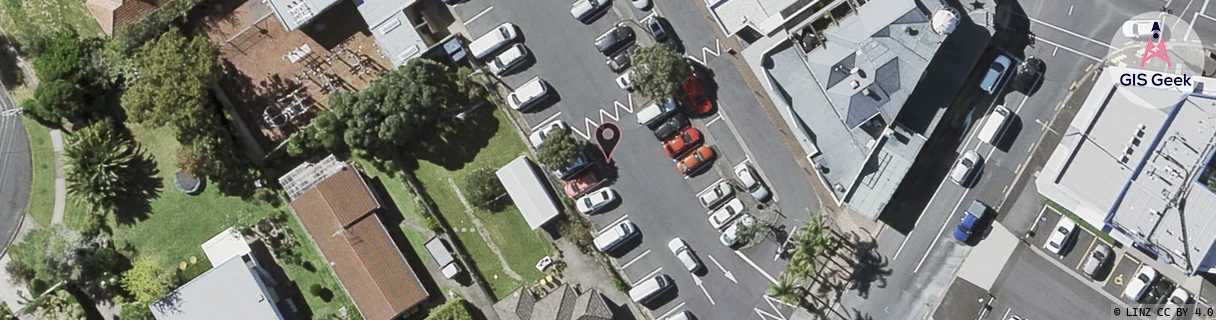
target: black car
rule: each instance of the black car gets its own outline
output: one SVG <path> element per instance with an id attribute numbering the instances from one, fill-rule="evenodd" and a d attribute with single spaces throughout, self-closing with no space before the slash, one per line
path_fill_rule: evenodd
<path id="1" fill-rule="evenodd" d="M 668 30 L 664 26 L 657 16 L 646 18 L 643 22 L 650 34 L 655 40 L 656 42 L 664 44 L 673 50 L 677 50 L 675 39 L 671 37 Z"/>
<path id="2" fill-rule="evenodd" d="M 606 56 L 610 56 L 617 52 L 621 49 L 634 42 L 636 38 L 636 35 L 632 28 L 622 23 L 616 25 L 611 29 L 604 33 L 595 40 L 595 45 L 598 51 Z"/>
<path id="3" fill-rule="evenodd" d="M 665 121 L 661 125 L 654 129 L 654 134 L 657 139 L 661 141 L 664 141 L 681 130 L 690 126 L 690 121 L 684 114 L 676 113 Z"/>
<path id="4" fill-rule="evenodd" d="M 591 157 L 585 152 L 579 152 L 578 157 L 573 161 L 567 167 L 558 169 L 553 171 L 554 175 L 563 180 L 569 180 L 581 173 L 591 168 L 594 163 Z"/>
<path id="5" fill-rule="evenodd" d="M 1027 93 L 1032 92 L 1039 83 L 1046 65 L 1043 61 L 1033 56 L 1031 56 L 1026 59 L 1017 65 L 1016 71 L 1013 80 L 1014 89 Z"/>

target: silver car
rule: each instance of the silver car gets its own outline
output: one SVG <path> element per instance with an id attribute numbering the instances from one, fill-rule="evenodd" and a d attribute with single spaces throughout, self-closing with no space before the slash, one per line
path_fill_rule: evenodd
<path id="1" fill-rule="evenodd" d="M 1082 267 L 1083 272 L 1092 279 L 1096 279 L 1098 272 L 1106 262 L 1110 259 L 1111 253 L 1111 248 L 1104 244 L 1097 244 L 1087 257 Z"/>
<path id="2" fill-rule="evenodd" d="M 669 250 L 673 253 L 685 268 L 688 272 L 695 272 L 702 267 L 702 263 L 691 249 L 683 240 L 677 237 L 669 241 L 668 246 Z"/>
<path id="3" fill-rule="evenodd" d="M 991 65 L 988 71 L 981 81 L 980 86 L 982 90 L 989 94 L 993 94 L 1001 80 L 1012 64 L 1012 62 L 1010 58 L 1004 55 L 998 55 Z"/>
<path id="4" fill-rule="evenodd" d="M 957 184 L 965 188 L 970 188 L 974 183 L 975 179 L 983 165 L 983 159 L 973 150 L 968 150 L 959 158 L 950 172 L 950 179 Z"/>

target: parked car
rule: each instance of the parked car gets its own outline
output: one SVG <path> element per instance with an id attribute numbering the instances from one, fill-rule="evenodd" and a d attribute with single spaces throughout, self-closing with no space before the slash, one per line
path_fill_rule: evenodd
<path id="1" fill-rule="evenodd" d="M 702 267 L 702 263 L 700 260 L 686 243 L 678 237 L 676 237 L 669 241 L 668 246 L 669 250 L 672 252 L 685 268 L 688 271 L 694 273 Z"/>
<path id="2" fill-rule="evenodd" d="M 576 200 L 576 206 L 579 212 L 586 214 L 593 214 L 604 208 L 604 207 L 618 198 L 617 194 L 611 187 L 605 187 L 587 194 Z"/>
<path id="3" fill-rule="evenodd" d="M 690 127 L 677 134 L 663 143 L 663 151 L 667 156 L 675 161 L 675 159 L 689 150 L 693 147 L 699 145 L 702 141 L 702 134 L 698 129 Z"/>
<path id="4" fill-rule="evenodd" d="M 550 135 L 555 133 L 560 134 L 569 134 L 569 126 L 563 121 L 559 119 L 544 125 L 540 128 L 529 135 L 529 141 L 534 147 L 539 148 L 543 143 L 545 138 Z"/>
<path id="5" fill-rule="evenodd" d="M 487 63 L 488 67 L 495 75 L 502 76 L 507 74 L 524 63 L 527 59 L 528 53 L 526 46 L 522 43 L 516 43 L 496 56 L 496 57 Z"/>
<path id="6" fill-rule="evenodd" d="M 1179 316 L 1176 311 L 1182 311 L 1179 308 L 1190 303 L 1193 296 L 1180 287 L 1174 289 L 1165 304 L 1165 308 L 1175 312 L 1170 315 Z M 1160 317 L 1160 319 L 1166 319 L 1183 318 L 1185 317 Z"/>
<path id="7" fill-rule="evenodd" d="M 739 244 L 738 229 L 743 226 L 752 227 L 756 225 L 757 221 L 755 217 L 749 214 L 744 213 L 721 234 L 719 238 L 720 241 L 724 246 L 732 248 Z"/>
<path id="8" fill-rule="evenodd" d="M 1019 63 L 1016 69 L 1012 84 L 1018 90 L 1028 93 L 1032 92 L 1039 84 L 1042 78 L 1042 71 L 1045 70 L 1045 63 L 1040 59 L 1029 55 L 1026 59 Z"/>
<path id="9" fill-rule="evenodd" d="M 589 23 L 604 12 L 609 3 L 609 0 L 577 0 L 572 3 L 571 13 L 574 18 L 584 23 Z"/>
<path id="10" fill-rule="evenodd" d="M 578 174 L 592 167 L 594 163 L 590 155 L 585 152 L 579 152 L 577 158 L 564 168 L 553 169 L 553 175 L 563 180 L 569 180 Z"/>
<path id="11" fill-rule="evenodd" d="M 693 173 L 698 169 L 714 158 L 714 152 L 712 148 L 702 145 L 682 158 L 677 163 L 677 168 L 681 174 L 689 175 Z"/>
<path id="12" fill-rule="evenodd" d="M 690 320 L 695 319 L 693 315 L 692 315 L 690 311 L 685 310 L 677 314 L 671 316 L 664 319 L 662 320 Z"/>
<path id="13" fill-rule="evenodd" d="M 959 158 L 950 172 L 950 179 L 957 184 L 965 188 L 970 188 L 973 184 L 975 179 L 983 165 L 983 159 L 973 150 L 968 150 Z"/>
<path id="14" fill-rule="evenodd" d="M 1057 255 L 1063 255 L 1065 248 L 1075 232 L 1077 225 L 1070 219 L 1062 216 L 1057 224 L 1052 230 L 1044 246 L 1044 248 L 1050 253 Z"/>
<path id="15" fill-rule="evenodd" d="M 671 33 L 664 25 L 660 19 L 663 19 L 656 15 L 651 15 L 643 20 L 642 23 L 646 28 L 647 30 L 657 43 L 662 43 L 672 50 L 677 50 L 677 44 L 675 40 L 671 35 Z"/>
<path id="16" fill-rule="evenodd" d="M 631 3 L 633 7 L 639 10 L 645 10 L 649 9 L 651 5 L 651 1 L 649 0 L 630 0 Z"/>
<path id="17" fill-rule="evenodd" d="M 472 41 L 468 46 L 473 56 L 479 60 L 484 60 L 490 57 L 494 53 L 505 46 L 510 42 L 516 39 L 519 35 L 517 27 L 513 24 L 509 22 L 505 22 L 492 30 Z"/>
<path id="18" fill-rule="evenodd" d="M 722 181 L 701 192 L 697 195 L 700 202 L 706 209 L 712 209 L 726 200 L 731 198 L 734 193 L 734 188 L 726 181 Z"/>
<path id="19" fill-rule="evenodd" d="M 742 203 L 738 198 L 734 198 L 721 208 L 710 212 L 708 219 L 712 227 L 719 230 L 729 226 L 728 224 L 734 220 L 739 215 L 743 213 L 744 208 Z"/>
<path id="20" fill-rule="evenodd" d="M 594 43 L 598 51 L 606 56 L 611 56 L 621 49 L 634 42 L 636 35 L 631 27 L 623 23 L 619 23 L 612 28 L 608 30 L 595 39 Z"/>
<path id="21" fill-rule="evenodd" d="M 446 279 L 451 279 L 463 272 L 463 268 L 456 261 L 451 253 L 451 250 L 444 241 L 437 237 L 433 237 L 424 243 L 424 247 L 435 262 L 440 268 L 441 273 Z"/>
<path id="22" fill-rule="evenodd" d="M 745 162 L 735 167 L 734 172 L 738 176 L 744 187 L 754 199 L 760 202 L 764 202 L 768 200 L 771 194 L 767 188 L 758 178 L 758 177 L 748 163 Z"/>
<path id="23" fill-rule="evenodd" d="M 1157 280 L 1158 274 L 1154 269 L 1148 266 L 1141 266 L 1134 277 L 1129 282 L 1121 295 L 1126 298 L 1139 302 L 1152 284 Z"/>
<path id="24" fill-rule="evenodd" d="M 615 80 L 615 82 L 620 89 L 627 91 L 632 91 L 632 79 L 633 71 L 629 70 L 619 75 Z"/>
<path id="25" fill-rule="evenodd" d="M 986 218 L 988 210 L 987 206 L 978 200 L 974 200 L 964 213 L 955 229 L 952 236 L 957 240 L 964 243 L 970 240 L 974 235 L 979 227 L 981 222 Z"/>
<path id="26" fill-rule="evenodd" d="M 655 136 L 659 141 L 663 141 L 671 137 L 684 128 L 689 128 L 691 124 L 688 118 L 682 114 L 676 113 L 670 117 L 664 122 L 662 124 L 655 128 L 653 132 Z"/>
<path id="27" fill-rule="evenodd" d="M 642 281 L 630 289 L 628 294 L 633 302 L 643 304 L 650 303 L 654 298 L 676 286 L 669 276 L 663 273 L 659 273 L 653 277 Z"/>
<path id="28" fill-rule="evenodd" d="M 636 113 L 637 123 L 652 129 L 663 123 L 660 121 L 663 120 L 668 116 L 677 112 L 677 103 L 671 99 L 661 101 L 654 101 Z"/>
<path id="29" fill-rule="evenodd" d="M 597 173 L 593 170 L 589 170 L 566 184 L 564 191 L 568 197 L 575 199 L 584 194 L 594 189 L 606 181 Z"/>
<path id="30" fill-rule="evenodd" d="M 507 100 L 511 108 L 518 111 L 526 111 L 549 94 L 549 85 L 542 79 L 538 76 L 519 86 L 515 90 L 508 94 Z"/>
<path id="31" fill-rule="evenodd" d="M 1092 279 L 1096 279 L 1098 275 L 1098 271 L 1104 266 L 1111 256 L 1111 248 L 1099 242 L 1087 256 L 1085 261 L 1082 266 L 1083 273 Z"/>
<path id="32" fill-rule="evenodd" d="M 1158 22 L 1154 20 L 1131 20 L 1124 22 L 1121 28 L 1122 34 L 1126 37 L 1133 39 L 1146 39 L 1152 36 L 1154 27 Z"/>
<path id="33" fill-rule="evenodd" d="M 980 88 L 985 92 L 989 94 L 993 94 L 997 88 L 1000 81 L 1003 77 L 1005 73 L 1009 68 L 1011 64 L 1011 59 L 1004 55 L 998 55 L 990 66 L 988 71 L 982 79 L 980 83 Z"/>
<path id="34" fill-rule="evenodd" d="M 634 44 L 626 48 L 607 58 L 605 62 L 611 71 L 615 73 L 620 73 L 631 67 L 631 57 L 634 51 L 637 47 L 637 44 Z"/>
<path id="35" fill-rule="evenodd" d="M 602 252 L 608 252 L 614 250 L 627 241 L 639 233 L 636 225 L 629 220 L 625 220 L 620 223 L 611 227 L 593 239 L 593 243 L 597 249 Z"/>
<path id="36" fill-rule="evenodd" d="M 695 76 L 690 76 L 680 85 L 685 95 L 685 101 L 694 112 L 701 115 L 705 115 L 710 114 L 713 110 L 713 104 L 706 94 L 704 88 L 700 79 Z"/>

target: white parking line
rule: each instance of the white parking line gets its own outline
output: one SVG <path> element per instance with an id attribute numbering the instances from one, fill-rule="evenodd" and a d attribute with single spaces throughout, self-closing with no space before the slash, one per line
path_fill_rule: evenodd
<path id="1" fill-rule="evenodd" d="M 716 181 L 712 183 L 708 186 L 697 192 L 698 195 L 705 192 L 710 189 L 714 188 L 715 187 L 723 181 L 725 180 L 721 178 Z"/>
<path id="2" fill-rule="evenodd" d="M 1071 48 L 1055 42 L 1050 41 L 1044 38 L 1036 37 L 1034 41 L 1041 41 L 1048 44 L 1064 49 L 1067 51 L 1074 53 L 1081 56 L 1095 61 L 1102 62 L 1103 60 L 1099 58 L 1092 55 L 1087 54 L 1076 49 Z"/>
<path id="3" fill-rule="evenodd" d="M 666 313 L 658 317 L 657 319 L 667 319 L 667 317 L 678 311 L 681 311 L 680 307 L 682 307 L 687 303 L 683 301 L 681 301 L 681 302 L 671 309 Z"/>
<path id="4" fill-rule="evenodd" d="M 631 287 L 635 287 L 640 283 L 655 276 L 657 274 L 662 270 L 662 267 L 659 267 L 654 270 L 645 276 L 640 278 L 641 279 L 636 282 L 631 284 Z"/>
<path id="5" fill-rule="evenodd" d="M 721 120 L 722 116 L 719 114 L 718 116 L 706 122 L 706 127 L 707 127 L 720 120 Z"/>
<path id="6" fill-rule="evenodd" d="M 559 111 L 558 112 L 546 119 L 540 122 L 531 128 L 531 132 L 535 132 L 539 130 L 542 126 L 551 122 L 563 113 Z"/>
<path id="7" fill-rule="evenodd" d="M 1038 23 L 1045 26 L 1065 33 L 1099 45 L 1104 46 L 1111 49 L 1119 49 L 1105 42 L 1093 39 L 1088 37 L 1066 29 L 1053 25 L 1041 20 L 1036 19 L 1032 17 L 1028 17 L 1029 20 L 1033 22 Z"/>
<path id="8" fill-rule="evenodd" d="M 758 265 L 745 255 L 738 251 L 734 251 L 735 254 L 750 265 L 762 275 L 766 278 L 773 283 L 779 282 L 773 277 L 761 268 Z"/>
<path id="9" fill-rule="evenodd" d="M 597 235 L 602 233 L 606 230 L 620 223 L 625 220 L 628 216 L 628 214 L 626 214 L 621 217 L 606 226 L 602 229 L 597 231 Z"/>
<path id="10" fill-rule="evenodd" d="M 1207 6 L 1208 6 L 1211 0 L 1204 0 L 1203 6 L 1200 10 L 1199 13 L 1202 14 L 1206 13 Z M 1192 25 L 1193 27 L 1193 24 Z"/>
<path id="11" fill-rule="evenodd" d="M 488 7 L 464 22 L 465 26 L 471 23 L 475 20 L 483 16 L 493 9 L 493 6 Z"/>
<path id="12" fill-rule="evenodd" d="M 643 252 L 636 257 L 621 266 L 621 270 L 627 268 L 634 263 L 638 261 L 643 257 L 649 254 L 652 250 L 648 249 L 647 250 Z"/>

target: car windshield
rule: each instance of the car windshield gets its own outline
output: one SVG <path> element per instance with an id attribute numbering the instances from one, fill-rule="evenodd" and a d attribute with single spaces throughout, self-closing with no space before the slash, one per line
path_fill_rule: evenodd
<path id="1" fill-rule="evenodd" d="M 1005 68 L 1002 64 L 994 62 L 992 66 L 992 70 L 999 73 L 999 72 L 1003 72 Z"/>
<path id="2" fill-rule="evenodd" d="M 1053 241 L 1048 241 L 1050 242 L 1048 244 L 1052 247 L 1058 249 L 1060 247 L 1059 243 L 1057 243 Z"/>
<path id="3" fill-rule="evenodd" d="M 1150 279 L 1147 274 L 1142 274 L 1138 275 L 1137 279 L 1141 281 L 1141 282 L 1148 283 Z"/>
<path id="4" fill-rule="evenodd" d="M 1176 297 L 1171 297 L 1170 302 L 1174 304 L 1179 305 L 1183 304 L 1185 302 L 1179 297 L 1174 296 Z"/>
<path id="5" fill-rule="evenodd" d="M 605 191 L 600 193 L 600 198 L 603 200 L 607 200 L 609 197 L 609 192 Z"/>
<path id="6" fill-rule="evenodd" d="M 973 163 L 970 159 L 963 158 L 960 162 L 960 164 L 966 167 L 970 167 L 974 164 Z"/>
<path id="7" fill-rule="evenodd" d="M 1094 251 L 1093 253 L 1093 257 L 1096 259 L 1100 259 L 1098 260 L 1104 259 L 1105 254 L 1103 252 L 1099 251 Z"/>
<path id="8" fill-rule="evenodd" d="M 1068 229 L 1062 226 L 1056 230 L 1062 234 L 1067 234 L 1069 233 Z"/>
<path id="9" fill-rule="evenodd" d="M 592 206 L 592 202 L 590 198 L 585 198 L 583 202 L 586 207 L 590 207 Z"/>
<path id="10" fill-rule="evenodd" d="M 692 143 L 693 141 L 693 139 L 690 134 L 686 133 L 683 133 L 681 136 L 683 141 L 686 143 Z"/>
<path id="11" fill-rule="evenodd" d="M 507 26 L 502 26 L 504 27 L 500 27 L 499 30 L 500 33 L 504 39 L 509 38 L 510 38 L 510 34 L 509 29 Z"/>

